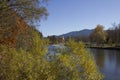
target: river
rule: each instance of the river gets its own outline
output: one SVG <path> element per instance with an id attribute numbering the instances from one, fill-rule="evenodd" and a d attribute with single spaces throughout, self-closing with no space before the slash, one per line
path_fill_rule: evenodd
<path id="1" fill-rule="evenodd" d="M 101 72 L 104 74 L 105 78 L 104 80 L 120 80 L 120 50 L 114 50 L 100 49 L 90 49 L 90 50 L 93 54 L 95 57 L 96 62 Z"/>

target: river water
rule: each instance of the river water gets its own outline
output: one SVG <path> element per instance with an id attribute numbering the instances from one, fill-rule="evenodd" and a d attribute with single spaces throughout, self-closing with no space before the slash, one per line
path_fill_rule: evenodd
<path id="1" fill-rule="evenodd" d="M 90 51 L 94 54 L 96 62 L 101 72 L 104 74 L 105 78 L 104 80 L 120 80 L 120 50 L 114 50 L 100 49 L 90 49 Z"/>

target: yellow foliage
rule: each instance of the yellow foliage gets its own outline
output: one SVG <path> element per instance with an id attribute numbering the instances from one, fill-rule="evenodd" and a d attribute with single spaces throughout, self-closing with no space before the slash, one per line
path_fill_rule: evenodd
<path id="1" fill-rule="evenodd" d="M 93 57 L 84 47 L 83 43 L 75 43 L 75 42 L 71 40 L 66 44 L 67 48 L 65 52 L 63 54 L 60 50 L 61 54 L 55 57 L 57 57 L 56 59 L 51 61 L 47 60 L 46 56 L 47 52 L 47 43 L 44 39 L 39 37 L 37 32 L 34 33 L 33 42 L 33 46 L 32 46 L 30 51 L 27 51 L 21 48 L 19 49 L 11 48 L 4 46 L 1 45 L 0 48 L 0 80 L 102 80 L 103 78 L 102 74 L 99 71 L 96 65 Z"/>

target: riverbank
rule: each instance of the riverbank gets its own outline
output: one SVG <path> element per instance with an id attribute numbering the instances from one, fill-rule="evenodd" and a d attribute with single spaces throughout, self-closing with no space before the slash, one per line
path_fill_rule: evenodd
<path id="1" fill-rule="evenodd" d="M 120 50 L 120 47 L 105 47 L 93 46 L 90 46 L 86 48 L 90 48 L 99 49 L 103 49 L 116 50 Z"/>

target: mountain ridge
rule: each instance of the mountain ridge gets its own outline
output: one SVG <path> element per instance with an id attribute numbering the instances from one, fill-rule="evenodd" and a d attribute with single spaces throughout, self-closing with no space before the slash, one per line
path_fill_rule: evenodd
<path id="1" fill-rule="evenodd" d="M 72 31 L 58 36 L 56 37 L 60 37 L 64 36 L 65 38 L 68 37 L 75 37 L 84 36 L 88 37 L 93 31 L 93 29 L 82 29 L 84 30 L 76 31 Z"/>

